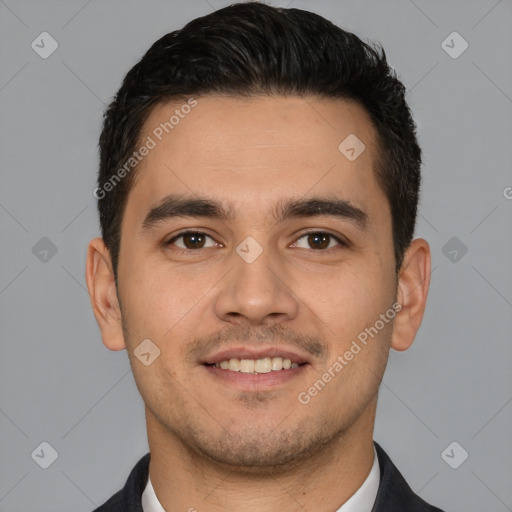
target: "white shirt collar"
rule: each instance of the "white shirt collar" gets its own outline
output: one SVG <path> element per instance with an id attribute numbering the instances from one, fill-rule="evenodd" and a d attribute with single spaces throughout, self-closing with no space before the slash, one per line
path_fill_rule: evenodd
<path id="1" fill-rule="evenodd" d="M 373 447 L 374 455 L 373 464 L 369 474 L 361 486 L 336 512 L 371 512 L 376 499 L 380 482 L 380 470 L 377 453 L 374 445 Z"/>
<path id="2" fill-rule="evenodd" d="M 157 497 L 150 479 L 148 474 L 148 481 L 144 491 L 142 495 L 142 506 L 143 512 L 165 512 L 165 510 L 162 506 Z"/>
<path id="3" fill-rule="evenodd" d="M 370 512 L 375 502 L 380 482 L 380 471 L 377 454 L 374 445 L 374 458 L 372 467 L 370 472 L 363 484 L 336 512 Z M 143 512 L 166 512 L 160 503 L 157 497 L 148 474 L 148 481 L 142 496 L 142 504 Z"/>

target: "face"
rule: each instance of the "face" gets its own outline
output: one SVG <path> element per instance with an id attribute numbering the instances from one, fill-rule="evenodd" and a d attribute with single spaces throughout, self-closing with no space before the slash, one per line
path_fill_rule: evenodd
<path id="1" fill-rule="evenodd" d="M 353 429 L 371 428 L 379 382 L 384 371 L 393 328 L 391 309 L 397 292 L 390 206 L 373 173 L 379 156 L 375 132 L 365 111 L 357 104 L 341 100 L 255 97 L 249 100 L 205 96 L 167 132 L 156 129 L 181 107 L 174 103 L 156 107 L 147 120 L 140 141 L 147 141 L 148 135 L 156 144 L 138 167 L 136 180 L 129 195 L 122 224 L 117 290 L 121 306 L 123 333 L 137 385 L 146 405 L 149 435 L 162 436 L 212 460 L 244 467 L 263 467 L 307 458 Z M 147 367 L 133 353 L 145 338 L 159 348 L 161 354 Z M 366 145 L 363 153 L 354 142 L 338 147 L 351 133 Z"/>

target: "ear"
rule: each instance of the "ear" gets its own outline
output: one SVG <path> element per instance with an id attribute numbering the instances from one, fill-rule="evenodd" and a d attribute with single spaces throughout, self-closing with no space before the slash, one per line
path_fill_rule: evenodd
<path id="1" fill-rule="evenodd" d="M 408 349 L 412 344 L 422 321 L 429 289 L 431 269 L 431 258 L 429 244 L 423 239 L 418 238 L 412 241 L 404 256 L 404 260 L 399 273 L 397 296 L 397 302 L 403 306 L 395 317 L 391 345 L 394 350 L 401 351 Z"/>
<path id="2" fill-rule="evenodd" d="M 109 252 L 102 238 L 94 238 L 90 242 L 88 247 L 86 265 L 86 280 L 93 311 L 97 322 L 100 328 L 104 345 L 111 350 L 117 351 L 126 348 L 122 329 L 121 314 L 113 271 Z"/>

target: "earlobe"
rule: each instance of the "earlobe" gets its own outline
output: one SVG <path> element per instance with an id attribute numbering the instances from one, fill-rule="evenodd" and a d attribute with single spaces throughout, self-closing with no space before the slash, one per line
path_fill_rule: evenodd
<path id="1" fill-rule="evenodd" d="M 394 350 L 403 351 L 410 347 L 421 324 L 426 305 L 430 281 L 431 265 L 430 247 L 424 239 L 414 239 L 404 255 L 404 260 L 399 275 L 397 295 L 397 302 L 403 306 L 395 318 L 391 346 Z"/>
<path id="2" fill-rule="evenodd" d="M 100 328 L 104 345 L 111 350 L 121 350 L 126 348 L 123 333 L 121 318 L 121 313 L 117 296 L 116 286 L 109 252 L 102 238 L 95 238 L 90 241 L 88 248 L 86 264 L 86 280 L 92 307 L 97 322 Z"/>

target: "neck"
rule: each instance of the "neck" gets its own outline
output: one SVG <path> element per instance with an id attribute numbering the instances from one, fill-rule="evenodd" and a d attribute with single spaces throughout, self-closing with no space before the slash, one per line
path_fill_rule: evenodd
<path id="1" fill-rule="evenodd" d="M 152 483 L 159 501 L 167 512 L 187 510 L 226 512 L 244 510 L 250 512 L 313 510 L 324 511 L 336 510 L 354 494 L 368 476 L 373 463 L 373 431 L 376 404 L 375 400 L 350 428 L 341 433 L 330 443 L 322 448 L 314 455 L 286 467 L 278 467 L 262 472 L 220 464 L 205 457 L 186 446 L 160 424 L 150 411 L 146 410 L 149 443 L 151 458 L 149 471 Z"/>

